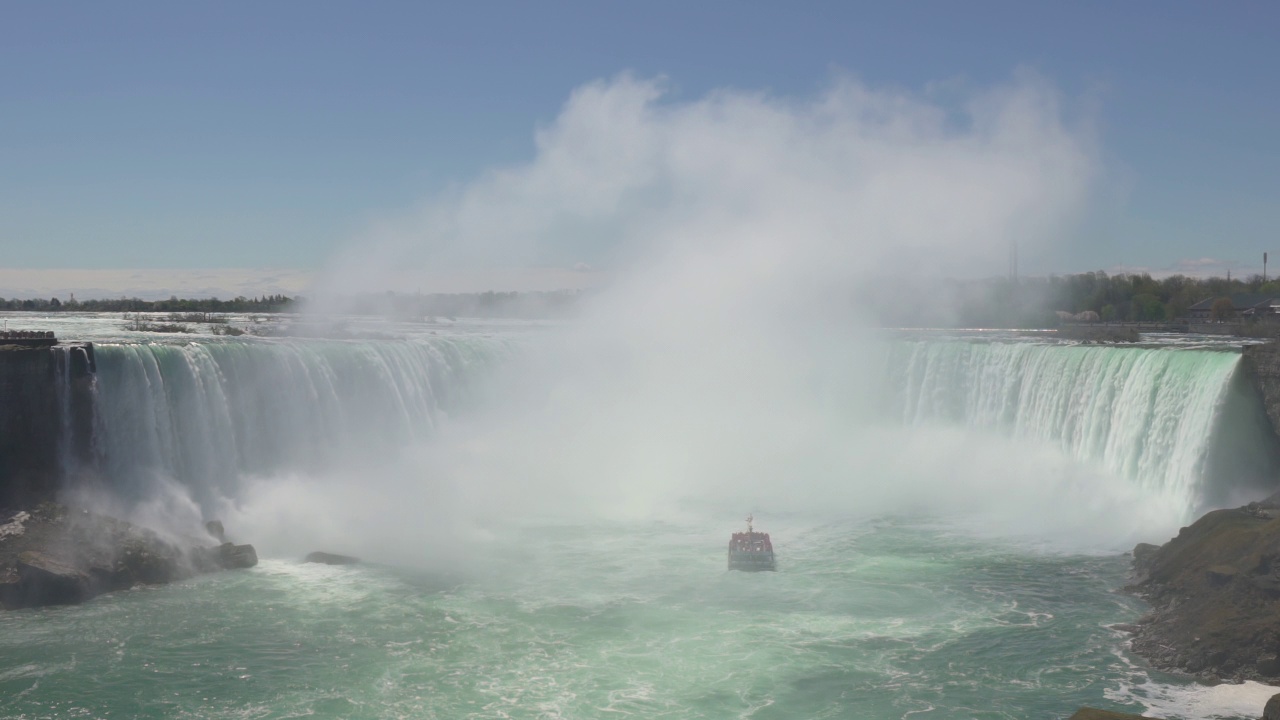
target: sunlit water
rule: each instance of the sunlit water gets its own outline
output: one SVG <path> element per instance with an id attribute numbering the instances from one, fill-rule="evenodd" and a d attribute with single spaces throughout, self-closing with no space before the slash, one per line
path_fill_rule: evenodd
<path id="1" fill-rule="evenodd" d="M 1131 620 L 1142 610 L 1137 602 L 1113 591 L 1123 583 L 1128 560 L 1120 555 L 1075 555 L 982 539 L 947 525 L 888 518 L 821 526 L 786 521 L 770 527 L 780 559 L 779 573 L 726 572 L 722 550 L 729 529 L 655 524 L 525 527 L 462 575 L 436 576 L 393 567 L 304 565 L 291 558 L 266 559 L 256 568 L 102 597 L 85 606 L 0 614 L 0 707 L 5 717 L 320 718 L 573 718 L 624 717 L 719 718 L 1063 718 L 1083 704 L 1139 710 L 1157 703 L 1180 706 L 1183 717 L 1255 717 L 1268 694 L 1259 685 L 1209 689 L 1149 671 L 1127 654 L 1123 636 L 1106 625 Z"/>
<path id="2" fill-rule="evenodd" d="M 724 569 L 728 534 L 740 529 L 740 519 L 691 510 L 682 520 L 552 523 L 514 517 L 453 563 L 439 563 L 439 549 L 421 549 L 448 573 L 400 565 L 321 566 L 265 550 L 258 567 L 100 597 L 83 606 L 0 613 L 0 716 L 18 718 L 114 717 L 125 718 L 1055 718 L 1089 705 L 1182 718 L 1256 718 L 1273 689 L 1253 684 L 1211 687 L 1152 671 L 1127 651 L 1126 636 L 1108 626 L 1137 619 L 1144 606 L 1116 590 L 1125 584 L 1129 559 L 1119 547 L 1081 552 L 1097 543 L 1029 541 L 961 519 L 845 512 L 843 521 L 796 512 L 766 519 L 780 562 L 776 573 L 736 573 Z M 993 362 L 1017 366 L 1023 355 L 1003 351 L 971 368 L 944 352 L 914 389 L 941 401 L 925 405 L 913 394 L 907 421 L 1001 426 L 982 397 L 960 394 L 960 405 L 929 383 L 955 384 Z M 234 408 L 231 350 L 147 350 L 157 367 L 215 377 L 224 406 Z M 1142 356 L 1167 381 L 1228 385 L 1234 359 L 1196 354 L 1187 360 Z M 118 319 L 66 318 L 64 328 L 106 343 L 187 343 L 191 340 L 130 333 Z M 1094 441 L 1125 459 L 1121 436 L 1097 424 L 1051 442 L 1104 468 L 1112 456 L 1081 451 Z M 452 342 L 475 338 L 509 339 L 532 329 L 524 324 L 412 328 L 418 343 L 439 332 Z M 1007 433 L 1042 434 L 1056 422 L 1034 395 L 1022 393 L 1029 406 Z M 1141 486 L 1169 474 L 1176 492 L 1193 492 L 1185 470 L 1204 460 L 1192 458 L 1164 474 L 1135 475 Z M 150 438 L 157 464 L 190 465 L 190 452 Z M 1211 428 L 1214 396 L 1195 405 L 1194 428 Z M 156 406 L 173 408 L 171 397 L 138 380 Z M 105 352 L 107 362 L 138 357 L 137 347 Z M 223 412 L 230 444 L 242 422 Z M 324 366 L 334 361 L 321 346 L 308 346 Z M 1217 346 L 1185 342 L 1194 354 Z M 1157 352 L 1168 344 L 1153 343 L 1136 352 Z M 1097 367 L 1116 369 L 1108 356 Z"/>

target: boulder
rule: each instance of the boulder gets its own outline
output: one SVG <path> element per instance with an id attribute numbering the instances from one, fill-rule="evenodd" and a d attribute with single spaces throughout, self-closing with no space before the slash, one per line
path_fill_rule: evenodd
<path id="1" fill-rule="evenodd" d="M 210 520 L 205 526 L 208 534 L 220 543 L 224 543 L 227 542 L 223 525 L 220 520 Z"/>
<path id="2" fill-rule="evenodd" d="M 197 573 L 256 566 L 257 554 L 251 545 L 211 545 L 202 532 L 198 537 L 171 537 L 110 517 L 45 502 L 27 512 L 5 517 L 4 532 L 0 537 L 0 605 L 7 609 L 82 602 L 99 594 L 127 588 L 140 583 L 159 584 L 187 578 Z M 204 528 L 210 532 L 220 529 L 211 523 Z"/>
<path id="3" fill-rule="evenodd" d="M 1275 649 L 1280 646 L 1280 520 L 1259 512 L 1256 503 L 1246 507 L 1210 511 L 1153 553 L 1148 550 L 1135 551 L 1135 570 L 1139 580 L 1128 589 L 1146 599 L 1154 607 L 1150 614 L 1137 622 L 1138 631 L 1133 634 L 1132 649 L 1160 669 L 1202 676 L 1216 676 L 1232 683 L 1247 680 L 1274 682 L 1280 678 L 1280 662 L 1275 662 Z"/>
<path id="4" fill-rule="evenodd" d="M 220 566 L 226 569 L 240 569 L 254 567 L 258 562 L 256 551 L 253 546 L 248 544 L 238 545 L 228 542 L 218 547 Z"/>
<path id="5" fill-rule="evenodd" d="M 37 551 L 26 551 L 20 554 L 16 565 L 19 579 L 17 587 L 18 599 L 22 605 L 41 605 L 74 604 L 83 602 L 92 596 L 92 583 L 89 575 L 72 565 Z"/>
<path id="6" fill-rule="evenodd" d="M 1269 699 L 1264 708 L 1263 715 L 1263 720 L 1280 720 L 1280 694 L 1276 694 Z"/>
<path id="7" fill-rule="evenodd" d="M 127 538 L 123 544 L 123 551 L 118 561 L 136 582 L 148 584 L 162 584 L 190 576 L 191 570 L 185 562 L 182 552 L 177 548 L 161 541 L 153 535 L 147 534 Z"/>
<path id="8" fill-rule="evenodd" d="M 318 551 L 307 554 L 304 562 L 311 563 L 318 563 L 330 565 L 347 565 L 356 564 L 361 561 L 357 558 L 349 556 Z"/>

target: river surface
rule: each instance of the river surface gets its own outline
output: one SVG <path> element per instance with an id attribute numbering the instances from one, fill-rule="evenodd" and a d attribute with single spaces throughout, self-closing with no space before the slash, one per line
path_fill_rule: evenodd
<path id="1" fill-rule="evenodd" d="M 1123 593 L 1132 541 L 1175 529 L 1203 504 L 1223 413 L 1249 416 L 1229 399 L 1236 355 L 1212 340 L 1150 343 L 1129 349 L 1065 346 L 1012 336 L 897 338 L 879 359 L 894 358 L 876 417 L 895 428 L 859 446 L 860 456 L 833 476 L 824 463 L 802 465 L 777 485 L 743 479 L 742 497 L 723 497 L 732 483 L 679 492 L 653 479 L 656 502 L 643 512 L 548 512 L 581 488 L 548 485 L 530 468 L 520 482 L 490 484 L 482 473 L 497 450 L 453 426 L 465 406 L 487 405 L 478 375 L 520 353 L 539 326 L 485 322 L 412 329 L 409 349 L 390 341 L 177 339 L 129 331 L 119 317 L 29 321 L 34 329 L 59 322 L 98 342 L 102 423 L 146 417 L 146 433 L 101 429 L 99 479 L 120 483 L 116 499 L 138 512 L 219 513 L 233 538 L 258 545 L 259 566 L 99 597 L 83 606 L 0 613 L 0 718 L 1065 718 L 1082 704 L 1178 718 L 1255 718 L 1274 689 L 1254 684 L 1207 687 L 1147 668 L 1110 624 L 1133 622 L 1145 609 Z M 416 452 L 363 474 L 298 460 L 299 449 L 368 444 L 400 423 L 428 423 L 393 439 Z M 774 539 L 778 572 L 727 572 L 724 550 L 748 510 Z M 303 564 L 306 549 L 359 553 L 371 561 L 350 567 Z M 374 429 L 306 420 L 346 407 Z M 913 485 L 908 479 L 958 459 L 973 465 Z M 471 454 L 441 462 L 437 443 L 467 445 Z M 472 524 L 455 522 L 478 507 L 468 488 L 494 511 Z M 215 454 L 177 435 L 202 426 Z M 907 462 L 919 447 L 941 448 L 928 464 Z M 892 440 L 902 452 L 890 463 L 873 451 Z M 1120 507 L 1118 498 L 1134 499 L 1157 517 Z M 1125 432 L 1119 421 L 1146 423 L 1147 434 Z M 355 403 L 377 385 L 376 408 Z M 968 494 L 995 513 L 969 512 Z M 1148 451 L 1168 439 L 1180 453 Z M 376 409 L 399 408 L 390 421 Z"/>

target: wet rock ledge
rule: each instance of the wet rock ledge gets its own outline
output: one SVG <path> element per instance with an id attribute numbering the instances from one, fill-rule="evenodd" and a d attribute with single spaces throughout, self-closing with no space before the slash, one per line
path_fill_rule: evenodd
<path id="1" fill-rule="evenodd" d="M 165 538 L 154 531 L 106 516 L 45 502 L 32 510 L 0 512 L 0 606 L 6 609 L 80 603 L 100 594 L 144 584 L 163 584 L 207 572 L 256 566 L 257 554 L 252 546 L 225 542 L 220 522 L 209 522 L 207 538 Z"/>
<path id="2" fill-rule="evenodd" d="M 1212 511 L 1179 532 L 1178 536 L 1159 547 L 1140 543 L 1134 550 L 1134 583 L 1125 589 L 1147 599 L 1153 610 L 1132 625 L 1120 628 L 1133 633 L 1132 649 L 1160 669 L 1190 674 L 1206 680 L 1280 682 L 1280 494 L 1239 508 Z"/>

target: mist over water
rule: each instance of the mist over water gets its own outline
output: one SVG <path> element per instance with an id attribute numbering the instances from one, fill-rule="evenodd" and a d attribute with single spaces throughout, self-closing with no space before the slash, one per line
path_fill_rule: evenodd
<path id="1" fill-rule="evenodd" d="M 528 328 L 460 322 L 406 323 L 395 339 L 208 339 L 166 344 L 138 336 L 99 345 L 97 468 L 80 479 L 85 496 L 189 528 L 214 516 L 266 558 L 259 568 L 99 598 L 83 614 L 1 615 L 0 710 L 34 716 L 64 711 L 149 717 L 677 717 L 701 718 L 1062 716 L 1097 703 L 1191 719 L 1256 710 L 1256 687 L 1209 696 L 1135 662 L 1110 624 L 1134 620 L 1139 603 L 1117 594 L 1134 540 L 1162 541 L 1196 509 L 1267 482 L 1275 453 L 1239 454 L 1231 443 L 1256 438 L 1257 411 L 1234 383 L 1238 354 L 1207 349 L 1087 348 L 1021 339 L 882 334 L 855 299 L 872 279 L 1001 273 L 1011 239 L 1027 253 L 1054 240 L 1086 202 L 1099 166 L 1087 124 L 1040 78 L 1024 74 L 995 89 L 876 90 L 844 77 L 811 99 L 726 90 L 687 100 L 629 75 L 583 86 L 538 134 L 530 162 L 496 170 L 428 201 L 409 218 L 387 222 L 343 257 L 312 310 L 331 313 L 344 293 L 413 288 L 414 268 L 588 265 L 611 276 L 574 321 Z M 774 537 L 779 573 L 726 573 L 723 542 L 750 511 Z M 346 568 L 296 564 L 312 549 L 358 555 L 373 563 Z M 106 689 L 85 699 L 86 676 Z"/>
<path id="2" fill-rule="evenodd" d="M 531 161 L 493 171 L 427 202 L 410 217 L 387 222 L 343 257 L 312 309 L 331 310 L 342 293 L 393 287 L 415 268 L 585 264 L 609 272 L 611 284 L 592 293 L 579 319 L 522 340 L 519 353 L 487 348 L 502 358 L 481 374 L 463 374 L 449 358 L 427 358 L 441 342 L 329 347 L 287 343 L 244 350 L 233 344 L 110 350 L 139 357 L 113 371 L 109 408 L 160 413 L 138 427 L 112 419 L 104 424 L 111 443 L 131 446 L 147 467 L 110 466 L 111 476 L 138 483 L 150 472 L 188 486 L 201 510 L 236 517 L 264 544 L 305 551 L 304 543 L 336 544 L 386 559 L 431 564 L 431 546 L 485 541 L 517 518 L 602 519 L 735 518 L 750 509 L 834 519 L 902 512 L 974 517 L 987 531 L 1068 536 L 1089 526 L 1090 542 L 1127 543 L 1132 536 L 1178 526 L 1199 503 L 1207 433 L 1230 359 L 1204 378 L 1188 377 L 1196 416 L 1159 437 L 1174 457 L 1136 436 L 1146 419 L 1135 399 L 1134 418 L 1111 415 L 1104 392 L 1057 412 L 1023 408 L 1011 427 L 987 419 L 1015 399 L 985 378 L 1052 387 L 1055 380 L 995 359 L 954 376 L 939 368 L 915 378 L 898 372 L 919 364 L 879 337 L 856 299 L 864 283 L 898 275 L 1003 271 L 1010 240 L 1028 252 L 1053 241 L 1085 203 L 1098 168 L 1089 127 L 1047 82 L 1023 72 L 1001 87 L 919 92 L 872 89 L 844 76 L 810 99 L 728 90 L 693 99 L 673 98 L 662 82 L 622 76 L 577 89 L 554 121 L 537 132 Z M 886 387 L 928 395 L 945 385 L 976 388 L 976 407 L 958 416 L 917 401 L 896 417 L 882 406 Z M 437 402 L 457 387 L 470 387 L 468 404 Z M 1103 414 L 1110 422 L 1075 421 L 1073 413 Z M 1144 499 L 1141 518 L 1125 513 L 1136 497 Z M 165 364 L 176 375 L 159 384 L 156 375 Z"/>
<path id="3" fill-rule="evenodd" d="M 1230 498 L 1251 499 L 1267 491 L 1277 460 L 1258 401 L 1234 386 L 1239 353 L 1208 349 L 1086 347 L 1022 340 L 967 342 L 946 336 L 889 337 L 856 330 L 856 346 L 765 384 L 753 384 L 753 358 L 721 355 L 722 373 L 709 384 L 677 357 L 658 367 L 637 367 L 624 339 L 583 342 L 571 326 L 479 334 L 442 326 L 405 340 L 212 340 L 188 344 L 99 344 L 94 450 L 97 468 L 86 469 L 80 492 L 100 491 L 97 498 L 189 530 L 210 517 L 221 518 L 268 553 L 297 556 L 322 547 L 404 565 L 453 569 L 472 566 L 528 523 L 691 522 L 733 525 L 748 510 L 779 520 L 831 523 L 887 516 L 950 518 L 988 536 L 1018 537 L 1078 549 L 1126 549 L 1132 542 L 1167 535 L 1199 509 Z M 637 387 L 618 387 L 623 376 Z"/>
<path id="4" fill-rule="evenodd" d="M 932 494 L 945 507 L 983 505 L 957 496 L 970 481 L 978 493 L 1027 492 L 1009 475 L 1053 452 L 991 438 L 968 442 L 929 441 L 907 459 L 882 448 L 919 445 L 917 430 L 886 435 L 872 407 L 882 376 L 882 349 L 866 330 L 873 322 L 855 300 L 864 281 L 889 276 L 1003 272 L 1009 242 L 1016 239 L 1027 252 L 1054 240 L 1083 206 L 1098 170 L 1089 123 L 1047 83 L 1028 72 L 994 88 L 949 87 L 919 93 L 871 88 L 841 76 L 810 98 L 781 98 L 760 92 L 721 90 L 699 98 L 679 98 L 664 82 L 623 75 L 575 90 L 556 118 L 536 133 L 532 160 L 495 170 L 429 200 L 407 217 L 386 221 L 337 261 L 328 286 L 312 307 L 324 313 L 345 293 L 406 286 L 415 267 L 591 266 L 612 279 L 588 301 L 582 316 L 507 371 L 500 399 L 461 422 L 447 424 L 409 463 L 390 467 L 387 494 L 402 496 L 422 477 L 468 501 L 473 513 L 635 518 L 690 511 L 739 516 L 745 508 L 846 513 L 892 512 Z M 964 478 L 937 476 L 963 463 Z"/>

